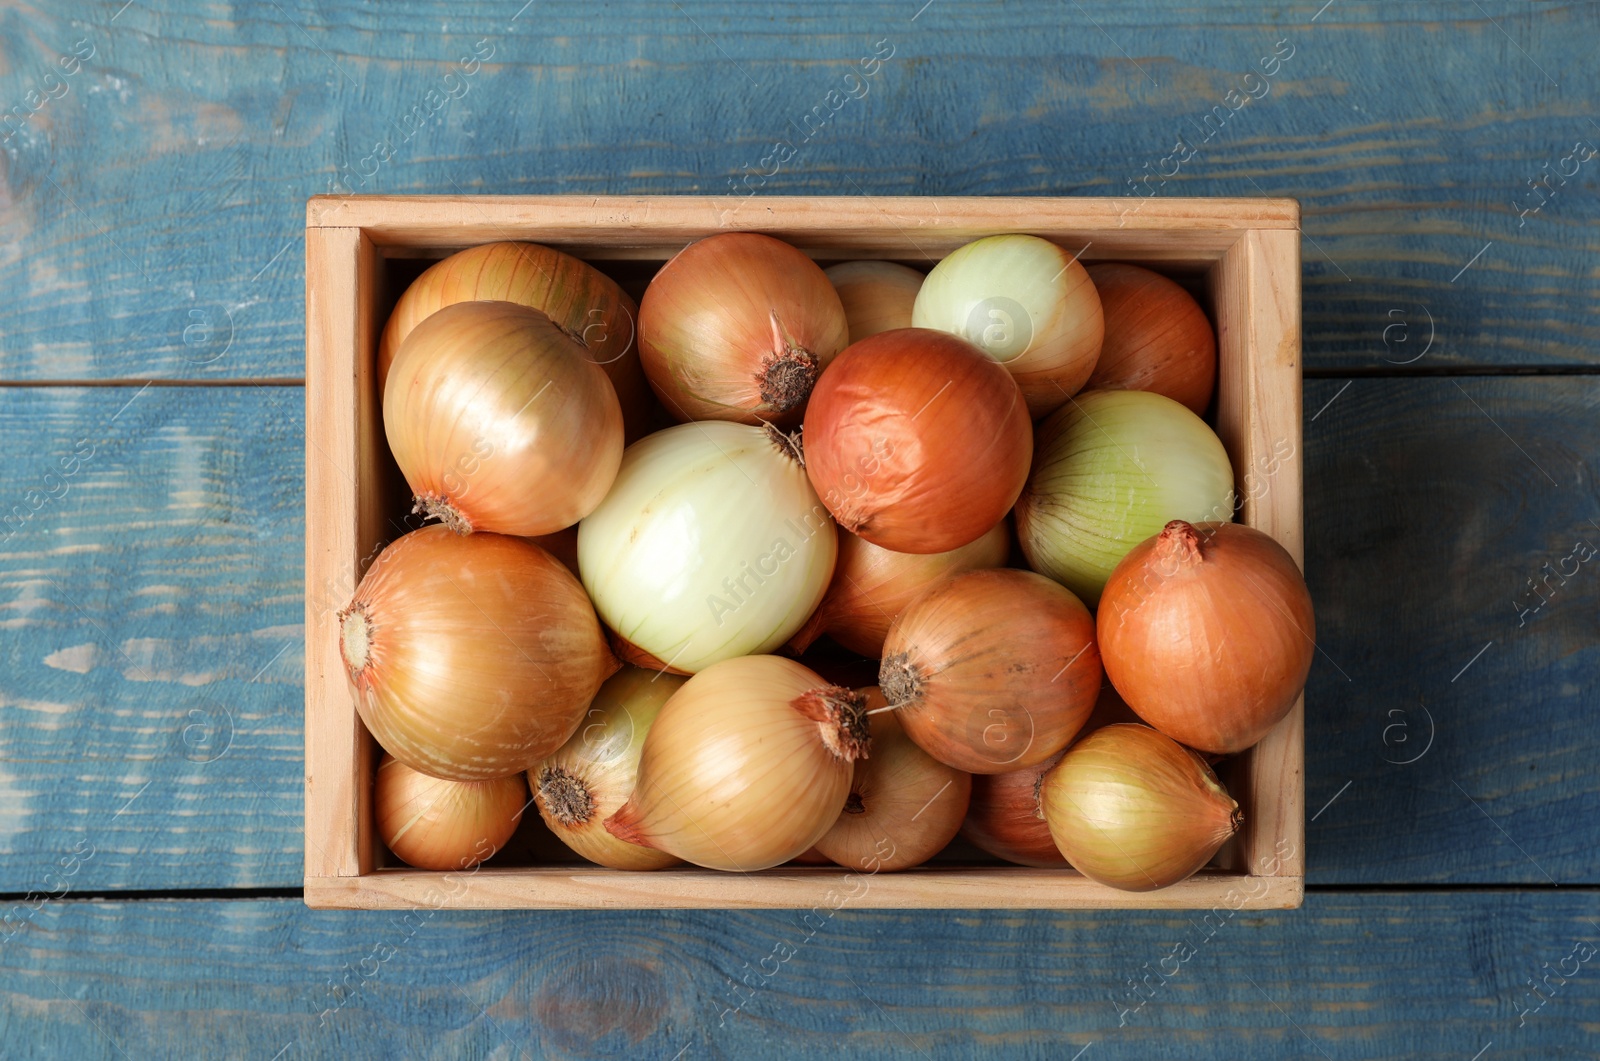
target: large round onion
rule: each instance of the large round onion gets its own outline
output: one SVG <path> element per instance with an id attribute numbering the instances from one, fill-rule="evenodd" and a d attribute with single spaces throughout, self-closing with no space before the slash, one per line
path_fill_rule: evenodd
<path id="1" fill-rule="evenodd" d="M 690 244 L 666 264 L 651 281 L 640 304 L 639 341 L 643 370 L 668 411 L 679 420 L 730 420 L 749 424 L 796 421 L 819 374 L 849 340 L 843 305 L 821 268 L 802 252 L 775 238 L 755 233 L 723 233 Z"/>
<path id="2" fill-rule="evenodd" d="M 744 656 L 717 663 L 691 678 L 662 708 L 644 744 L 635 791 L 623 807 L 606 820 L 606 828 L 621 840 L 661 850 L 707 868 L 748 872 L 769 868 L 803 854 L 829 831 L 842 810 L 851 785 L 854 760 L 865 756 L 871 743 L 862 694 L 825 684 L 816 674 L 794 661 L 772 656 Z"/>
<path id="3" fill-rule="evenodd" d="M 840 356 L 819 381 L 806 414 L 807 471 L 824 503 L 841 526 L 880 547 L 905 553 L 942 553 L 964 546 L 991 530 L 1013 505 L 1026 479 L 1032 446 L 1031 424 L 1020 392 L 1008 373 L 969 342 L 943 332 L 912 328 L 881 333 L 854 345 Z"/>
<path id="4" fill-rule="evenodd" d="M 1107 583 L 1096 623 L 1105 667 L 1118 692 L 1141 718 L 1172 738 L 1201 751 L 1224 755 L 1255 745 L 1292 707 L 1306 683 L 1315 648 L 1315 626 L 1310 595 L 1294 559 L 1269 535 L 1239 524 L 1173 522 L 1155 537 L 1138 545 L 1119 565 Z"/>
<path id="5" fill-rule="evenodd" d="M 524 770 L 562 745 L 575 729 L 602 682 L 619 667 L 579 582 L 552 555 L 521 539 L 486 533 L 461 537 L 441 525 L 411 531 L 388 547 L 364 576 L 349 607 L 340 613 L 342 658 L 357 693 L 357 709 L 370 732 L 396 759 L 421 772 L 450 780 L 490 780 Z"/>
<path id="6" fill-rule="evenodd" d="M 387 384 L 383 406 L 385 432 L 394 457 L 416 497 L 417 509 L 461 532 L 479 530 L 527 536 L 550 534 L 577 522 L 599 504 L 614 480 L 623 448 L 623 424 L 616 395 L 601 369 L 541 312 L 507 302 L 463 302 L 443 308 L 413 329 L 401 346 Z"/>
<path id="7" fill-rule="evenodd" d="M 840 297 L 849 327 L 849 343 L 854 343 L 882 332 L 912 326 L 912 313 L 916 297 L 924 278 L 922 273 L 908 266 L 881 260 L 865 260 L 841 263 L 827 268 L 825 273 Z"/>
<path id="8" fill-rule="evenodd" d="M 618 650 L 626 660 L 647 667 L 691 674 L 722 659 L 769 652 L 785 643 L 806 621 L 826 591 L 836 560 L 836 530 L 805 476 L 797 444 L 775 429 L 712 421 L 681 425 L 653 434 L 628 448 L 610 494 L 579 527 L 578 556 L 582 580 L 603 620 L 621 639 Z"/>
<path id="9" fill-rule="evenodd" d="M 1227 520 L 1233 512 L 1233 475 L 1228 455 L 1219 439 L 1199 417 L 1171 399 L 1143 391 L 1093 391 L 1081 395 L 1038 425 L 1032 470 L 1015 510 L 1020 544 L 1030 566 L 1068 587 L 1093 608 L 1112 569 L 1135 545 L 1159 531 L 1169 520 Z"/>
<path id="10" fill-rule="evenodd" d="M 393 359 L 409 333 L 426 318 L 446 306 L 465 301 L 508 301 L 541 311 L 588 352 L 586 356 L 602 368 L 615 389 L 631 440 L 648 422 L 655 403 L 640 366 L 635 341 L 636 304 L 616 283 L 586 263 L 552 248 L 524 242 L 499 242 L 462 250 L 430 266 L 403 293 L 392 312 L 380 340 L 377 365 L 379 392 L 383 391 Z"/>
<path id="11" fill-rule="evenodd" d="M 1073 594 L 1040 575 L 1014 569 L 978 570 L 951 577 L 922 596 L 897 618 L 889 631 L 880 668 L 880 688 L 910 738 L 939 761 L 972 773 L 1001 773 L 1035 765 L 1065 748 L 1091 714 L 1101 685 L 1102 669 L 1094 641 L 1094 618 Z"/>
<path id="12" fill-rule="evenodd" d="M 380 839 L 399 859 L 416 868 L 440 871 L 469 869 L 491 857 L 507 843 L 515 832 L 528 798 L 519 774 L 480 782 L 443 780 L 415 770 L 386 754 L 377 769 L 373 792 L 373 812 Z"/>
<path id="13" fill-rule="evenodd" d="M 1170 279 L 1142 267 L 1118 263 L 1091 265 L 1087 271 L 1098 291 L 1105 317 L 1105 341 L 1087 389 L 1126 389 L 1152 391 L 1174 399 L 1199 415 L 1208 407 L 1216 381 L 1217 367 L 1215 335 L 1205 312 L 1187 291 Z"/>
<path id="14" fill-rule="evenodd" d="M 1202 867 L 1243 822 L 1238 807 L 1200 756 L 1144 725 L 1118 724 L 1099 729 L 1077 742 L 1045 776 L 1040 791 L 1040 802 L 1052 836 L 1065 858 L 1085 876 L 1118 889 L 1140 892 L 1158 889 L 1182 881 Z"/>
<path id="15" fill-rule="evenodd" d="M 1010 521 L 1003 521 L 974 541 L 950 552 L 929 554 L 899 553 L 879 547 L 846 531 L 838 536 L 838 559 L 828 592 L 812 616 L 789 643 L 796 652 L 803 652 L 819 637 L 826 633 L 845 648 L 874 659 L 881 656 L 884 641 L 895 618 L 925 591 L 948 576 L 972 570 L 999 567 L 1005 564 L 1010 548 Z"/>
<path id="16" fill-rule="evenodd" d="M 1099 297 L 1082 264 L 1059 245 L 1032 235 L 1008 234 L 987 237 L 961 247 L 939 262 L 925 279 L 916 297 L 913 326 L 937 329 L 963 336 L 1008 368 L 1021 387 L 1031 415 L 1036 418 L 1054 410 L 1084 386 L 1093 371 L 1106 329 Z"/>

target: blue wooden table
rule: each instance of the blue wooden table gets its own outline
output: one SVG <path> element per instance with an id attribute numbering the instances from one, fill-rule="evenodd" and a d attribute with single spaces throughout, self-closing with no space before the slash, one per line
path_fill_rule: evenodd
<path id="1" fill-rule="evenodd" d="M 917 1056 L 932 1058 L 1571 1058 L 1600 1056 L 1600 562 L 1600 196 L 1600 12 L 1593 4 L 1481 2 L 1134 3 L 1106 0 L 757 3 L 355 0 L 58 0 L 0 6 L 0 281 L 0 1054 L 7 1058 L 763 1058 Z M 1307 563 L 1322 639 L 1307 695 L 1309 893 L 1303 911 L 1235 916 L 1218 930 L 1183 915 L 840 912 L 775 974 L 755 970 L 798 927 L 795 913 L 315 914 L 301 905 L 303 216 L 307 196 L 337 189 L 384 193 L 1087 194 L 1294 196 L 1303 203 Z M 1179 165 L 1170 160 L 1178 136 L 1199 149 Z"/>

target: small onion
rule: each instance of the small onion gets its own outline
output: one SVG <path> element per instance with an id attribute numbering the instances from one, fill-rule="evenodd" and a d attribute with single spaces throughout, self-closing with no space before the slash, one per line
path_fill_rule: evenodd
<path id="1" fill-rule="evenodd" d="M 1113 568 L 1135 545 L 1159 531 L 1169 520 L 1229 519 L 1233 510 L 1233 475 L 1229 457 L 1220 440 L 1200 418 L 1172 399 L 1142 391 L 1093 391 L 1080 396 L 1038 425 L 1032 469 L 1015 511 L 1021 547 L 1030 567 L 1064 584 L 1093 608 Z"/>
<path id="2" fill-rule="evenodd" d="M 871 743 L 862 694 L 828 684 L 801 664 L 776 656 L 744 656 L 717 663 L 691 678 L 661 710 L 644 744 L 636 788 L 625 805 L 604 822 L 607 829 L 622 840 L 665 851 L 706 868 L 740 871 L 765 870 L 801 855 L 820 840 L 836 822 L 850 789 L 853 762 L 866 755 Z"/>
<path id="3" fill-rule="evenodd" d="M 1064 249 L 1047 240 L 1030 235 L 1010 234 L 987 237 L 963 246 L 939 262 L 927 276 L 917 296 L 912 324 L 954 333 L 974 343 L 1009 370 L 1021 387 L 1031 416 L 1037 418 L 1055 409 L 1084 386 L 1094 369 L 1106 329 L 1099 297 L 1083 265 Z"/>
<path id="4" fill-rule="evenodd" d="M 921 864 L 945 848 L 959 831 L 970 797 L 973 777 L 930 756 L 908 738 L 893 714 L 880 713 L 870 719 L 872 756 L 856 761 L 850 792 L 837 822 L 816 845 L 817 851 L 844 868 L 869 872 L 902 870 Z M 875 687 L 865 691 L 868 710 L 885 705 L 882 695 Z"/>
<path id="5" fill-rule="evenodd" d="M 1147 892 L 1184 880 L 1203 866 L 1243 823 L 1238 806 L 1199 756 L 1145 725 L 1119 724 L 1099 729 L 1074 745 L 1045 776 L 1039 796 L 1053 839 L 1072 866 L 1091 879 L 1122 890 Z"/>
<path id="6" fill-rule="evenodd" d="M 918 596 L 945 577 L 967 571 L 999 567 L 1005 563 L 1010 549 L 1009 521 L 1002 521 L 976 540 L 951 552 L 928 554 L 900 553 L 881 548 L 848 532 L 839 534 L 838 559 L 828 593 L 804 627 L 790 641 L 791 649 L 802 653 L 824 633 L 851 651 L 876 659 L 882 655 L 883 642 L 894 619 Z"/>
<path id="7" fill-rule="evenodd" d="M 542 313 L 507 302 L 463 302 L 441 309 L 415 328 L 401 345 L 382 402 L 385 431 L 394 458 L 416 496 L 416 509 L 463 533 L 475 530 L 530 536 L 549 534 L 574 524 L 599 504 L 614 480 L 623 448 L 623 424 L 616 396 L 604 373 Z"/>
<path id="8" fill-rule="evenodd" d="M 1104 666 L 1119 693 L 1143 720 L 1189 747 L 1216 754 L 1232 754 L 1255 744 L 1292 708 L 1306 682 L 1315 649 L 1314 616 L 1309 592 L 1294 559 L 1269 534 L 1230 522 L 1191 525 L 1179 519 L 1129 553 L 1108 580 L 1097 621 Z"/>
<path id="9" fill-rule="evenodd" d="M 1098 290 L 1105 317 L 1105 339 L 1096 367 L 1086 386 L 1090 389 L 1125 389 L 1151 391 L 1176 400 L 1197 414 L 1203 414 L 1211 400 L 1217 373 L 1215 333 L 1203 309 L 1185 289 L 1163 275 L 1135 265 L 1112 263 L 1089 266 L 1087 272 Z"/>
<path id="10" fill-rule="evenodd" d="M 1043 777 L 1059 760 L 1061 752 L 1031 767 L 999 774 L 973 775 L 970 805 L 960 834 L 983 851 L 1010 862 L 1037 868 L 1059 868 L 1067 865 L 1052 837 L 1040 806 L 1039 792 Z"/>
<path id="11" fill-rule="evenodd" d="M 520 538 L 483 533 L 462 537 L 439 525 L 409 532 L 385 549 L 360 582 L 353 603 L 339 615 L 341 656 L 357 693 L 357 712 L 378 742 L 405 765 L 437 777 L 455 780 L 490 780 L 521 771 L 558 749 L 574 731 L 602 682 L 618 667 L 581 585 L 553 556 Z"/>
<path id="12" fill-rule="evenodd" d="M 639 343 L 644 372 L 668 411 L 679 420 L 730 420 L 749 424 L 796 421 L 819 374 L 848 343 L 848 328 L 842 303 L 820 267 L 802 252 L 772 236 L 743 232 L 714 235 L 689 245 L 663 266 L 647 287 L 640 306 Z"/>
<path id="13" fill-rule="evenodd" d="M 881 332 L 912 326 L 912 309 L 925 276 L 911 267 L 880 260 L 846 262 L 829 267 L 824 271 L 840 297 L 847 319 L 851 344 Z"/>
<path id="14" fill-rule="evenodd" d="M 848 348 L 820 378 L 806 415 L 807 471 L 825 505 L 842 527 L 885 549 L 909 553 L 942 553 L 967 545 L 992 529 L 1013 505 L 1027 477 L 1032 445 L 1031 426 L 1022 396 L 1008 374 L 973 345 L 947 333 L 911 328 L 881 333 Z"/>
<path id="15" fill-rule="evenodd" d="M 836 530 L 807 480 L 797 444 L 776 429 L 718 422 L 676 425 L 629 446 L 610 494 L 579 527 L 578 554 L 581 577 L 603 620 L 619 636 L 618 651 L 629 663 L 688 674 L 733 656 L 770 652 L 785 643 L 805 622 L 825 594 L 837 553 Z"/>
<path id="16" fill-rule="evenodd" d="M 430 266 L 402 294 L 389 318 L 380 341 L 377 364 L 378 390 L 383 392 L 392 361 L 411 330 L 441 308 L 464 301 L 507 301 L 540 311 L 587 351 L 586 357 L 603 368 L 616 393 L 631 440 L 648 423 L 655 403 L 640 365 L 634 341 L 637 305 L 617 284 L 588 264 L 552 248 L 521 242 L 499 242 L 462 250 Z"/>
<path id="17" fill-rule="evenodd" d="M 635 785 L 643 743 L 662 706 L 687 681 L 682 677 L 627 667 L 606 680 L 578 729 L 563 747 L 528 773 L 528 781 L 543 821 L 560 840 L 584 858 L 612 869 L 651 871 L 679 861 L 667 853 L 623 842 L 604 829 L 603 821 L 623 805 Z"/>
<path id="18" fill-rule="evenodd" d="M 1032 572 L 1002 569 L 969 572 L 950 578 L 921 597 L 896 619 L 886 639 L 878 684 L 911 739 L 938 760 L 968 772 L 990 774 L 1020 769 L 1044 761 L 1067 745 L 1090 716 L 1101 684 L 1102 672 L 1090 611 L 1068 590 Z"/>
<path id="19" fill-rule="evenodd" d="M 385 754 L 377 770 L 373 793 L 374 818 L 381 840 L 399 859 L 416 868 L 441 871 L 473 868 L 502 848 L 515 832 L 528 798 L 520 775 L 480 781 L 456 781 L 437 778 L 413 769 Z"/>

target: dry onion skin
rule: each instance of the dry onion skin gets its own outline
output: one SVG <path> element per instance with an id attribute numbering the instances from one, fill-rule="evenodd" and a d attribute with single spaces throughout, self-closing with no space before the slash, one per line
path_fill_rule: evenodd
<path id="1" fill-rule="evenodd" d="M 843 262 L 823 270 L 840 297 L 846 316 L 851 344 L 882 332 L 912 326 L 912 312 L 917 294 L 923 282 L 924 274 L 908 266 L 880 260 Z"/>
<path id="2" fill-rule="evenodd" d="M 442 309 L 414 328 L 403 342 L 390 374 L 383 402 L 384 427 L 391 451 L 416 498 L 416 509 L 460 532 L 483 531 L 530 536 L 547 535 L 576 523 L 601 502 L 616 476 L 624 444 L 622 417 L 614 390 L 599 367 L 541 312 L 507 302 L 462 302 Z"/>
<path id="3" fill-rule="evenodd" d="M 1238 807 L 1200 756 L 1145 725 L 1118 724 L 1099 729 L 1075 744 L 1045 776 L 1039 796 L 1053 839 L 1070 864 L 1087 877 L 1115 888 L 1136 892 L 1160 889 L 1185 879 L 1204 866 L 1243 823 Z"/>
<path id="4" fill-rule="evenodd" d="M 1199 417 L 1172 399 L 1143 391 L 1093 391 L 1082 394 L 1037 425 L 1032 470 L 1015 510 L 1020 545 L 1030 568 L 1057 580 L 1094 608 L 1110 573 L 1134 546 L 1156 533 L 1170 520 L 1226 520 L 1234 509 L 1232 465 L 1220 440 Z"/>
<path id="5" fill-rule="evenodd" d="M 926 277 L 916 299 L 912 325 L 955 333 L 975 344 L 1007 368 L 1022 389 L 1031 416 L 1037 418 L 1052 411 L 1085 386 L 1094 369 L 1106 329 L 1099 297 L 1083 265 L 1062 247 L 1032 235 L 1006 234 L 986 237 L 963 246 L 939 262 Z"/>
<path id="6" fill-rule="evenodd" d="M 1315 624 L 1310 594 L 1294 558 L 1267 534 L 1239 524 L 1172 522 L 1156 537 L 1138 545 L 1114 571 L 1102 599 L 1097 624 L 1104 665 L 1117 691 L 1140 718 L 1181 743 L 1212 754 L 1234 754 L 1256 743 L 1291 710 L 1306 682 L 1315 651 Z"/>
<path id="7" fill-rule="evenodd" d="M 1185 289 L 1165 276 L 1139 266 L 1117 263 L 1091 265 L 1086 269 L 1099 294 L 1105 318 L 1105 340 L 1086 389 L 1123 389 L 1149 391 L 1169 397 L 1198 414 L 1203 414 L 1210 403 L 1217 376 L 1216 335 L 1203 309 Z"/>
<path id="8" fill-rule="evenodd" d="M 614 282 L 590 265 L 552 248 L 524 242 L 497 242 L 460 251 L 430 266 L 402 294 L 390 316 L 380 340 L 377 367 L 379 391 L 383 391 L 395 355 L 408 334 L 426 318 L 449 305 L 467 301 L 507 301 L 543 312 L 566 334 L 586 350 L 586 357 L 602 368 L 614 387 L 632 440 L 648 423 L 655 403 L 641 368 L 635 342 L 636 303 Z"/>
<path id="9" fill-rule="evenodd" d="M 691 244 L 665 264 L 648 285 L 640 305 L 639 346 L 644 373 L 669 413 L 680 421 L 717 419 L 752 424 L 768 421 L 789 425 L 798 421 L 818 375 L 848 343 L 848 328 L 841 300 L 821 268 L 800 250 L 765 234 L 742 232 L 717 234 Z"/>
<path id="10" fill-rule="evenodd" d="M 885 642 L 879 686 L 910 738 L 937 760 L 972 773 L 1002 773 L 1034 765 L 1063 750 L 1090 717 L 1101 685 L 1102 670 L 1090 611 L 1069 591 L 1038 574 L 1012 569 L 973 571 L 950 578 L 921 597 L 896 619 Z"/>
<path id="11" fill-rule="evenodd" d="M 454 781 L 432 777 L 409 767 L 387 754 L 377 769 L 373 793 L 374 819 L 382 842 L 400 859 L 415 868 L 440 871 L 470 869 L 490 857 L 510 840 L 518 825 L 528 797 L 519 774 L 485 781 Z"/>
<path id="12" fill-rule="evenodd" d="M 828 593 L 806 624 L 790 641 L 790 648 L 802 653 L 824 633 L 847 649 L 873 659 L 881 657 L 884 641 L 894 619 L 921 594 L 948 576 L 972 570 L 1001 567 L 1007 561 L 1010 545 L 1009 521 L 1003 521 L 975 541 L 949 552 L 929 554 L 899 553 L 879 547 L 846 531 L 839 535 L 838 558 Z"/>
<path id="13" fill-rule="evenodd" d="M 883 548 L 906 553 L 945 553 L 976 540 L 999 523 L 1016 500 L 1027 477 L 1033 441 L 1026 405 L 1010 374 L 969 342 L 944 332 L 915 328 L 883 332 L 849 347 L 824 373 L 813 393 L 805 420 L 807 471 L 820 497 L 841 527 Z"/>
<path id="14" fill-rule="evenodd" d="M 836 529 L 809 484 L 797 441 L 768 425 L 758 427 L 716 421 L 679 425 L 653 434 L 629 447 L 610 494 L 578 528 L 578 559 L 582 580 L 605 624 L 616 633 L 617 650 L 627 663 L 692 674 L 722 659 L 773 651 L 795 634 L 821 601 L 833 572 L 837 550 Z"/>
<path id="15" fill-rule="evenodd" d="M 1060 868 L 1068 865 L 1051 835 L 1040 804 L 1040 790 L 1043 778 L 1061 757 L 1059 753 L 1034 766 L 999 774 L 973 775 L 970 803 L 960 834 L 980 849 L 996 857 L 1016 864 L 1037 868 Z"/>
<path id="16" fill-rule="evenodd" d="M 461 536 L 437 524 L 404 535 L 385 550 L 362 579 L 352 604 L 339 614 L 341 656 L 357 695 L 357 710 L 371 734 L 398 760 L 426 774 L 452 780 L 490 780 L 523 771 L 561 746 L 576 729 L 600 685 L 618 666 L 582 586 L 553 556 L 523 539 L 486 533 Z"/>
<path id="17" fill-rule="evenodd" d="M 871 745 L 863 695 L 825 682 L 802 664 L 776 656 L 743 656 L 718 663 L 696 674 L 662 708 L 644 744 L 636 787 L 626 804 L 604 823 L 621 840 L 665 851 L 701 867 L 744 872 L 770 868 L 804 854 L 830 830 L 842 810 L 852 782 L 853 762 L 866 756 Z"/>
<path id="18" fill-rule="evenodd" d="M 603 821 L 621 807 L 633 790 L 644 741 L 662 706 L 686 682 L 686 678 L 629 667 L 612 676 L 601 688 L 578 729 L 562 748 L 528 772 L 528 781 L 541 817 L 557 838 L 582 857 L 600 865 L 619 870 L 654 870 L 678 863 L 671 854 L 621 841 L 604 828 Z"/>
<path id="19" fill-rule="evenodd" d="M 957 834 L 967 810 L 972 784 L 972 775 L 938 762 L 908 738 L 893 713 L 879 713 L 870 718 L 872 756 L 856 761 L 850 791 L 837 822 L 816 845 L 815 850 L 842 867 L 867 872 L 904 870 L 921 864 L 944 849 Z M 885 705 L 882 696 L 876 688 L 865 690 L 868 710 Z"/>

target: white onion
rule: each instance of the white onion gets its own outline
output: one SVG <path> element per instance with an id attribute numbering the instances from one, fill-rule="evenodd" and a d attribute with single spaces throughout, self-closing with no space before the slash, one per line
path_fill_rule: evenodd
<path id="1" fill-rule="evenodd" d="M 804 624 L 826 593 L 837 555 L 836 530 L 786 437 L 776 430 L 721 421 L 682 424 L 656 433 L 627 448 L 610 494 L 579 526 L 578 559 L 581 578 L 603 621 L 623 640 L 616 650 L 629 663 L 693 674 L 715 662 L 738 656 L 767 653 L 785 643 Z"/>

